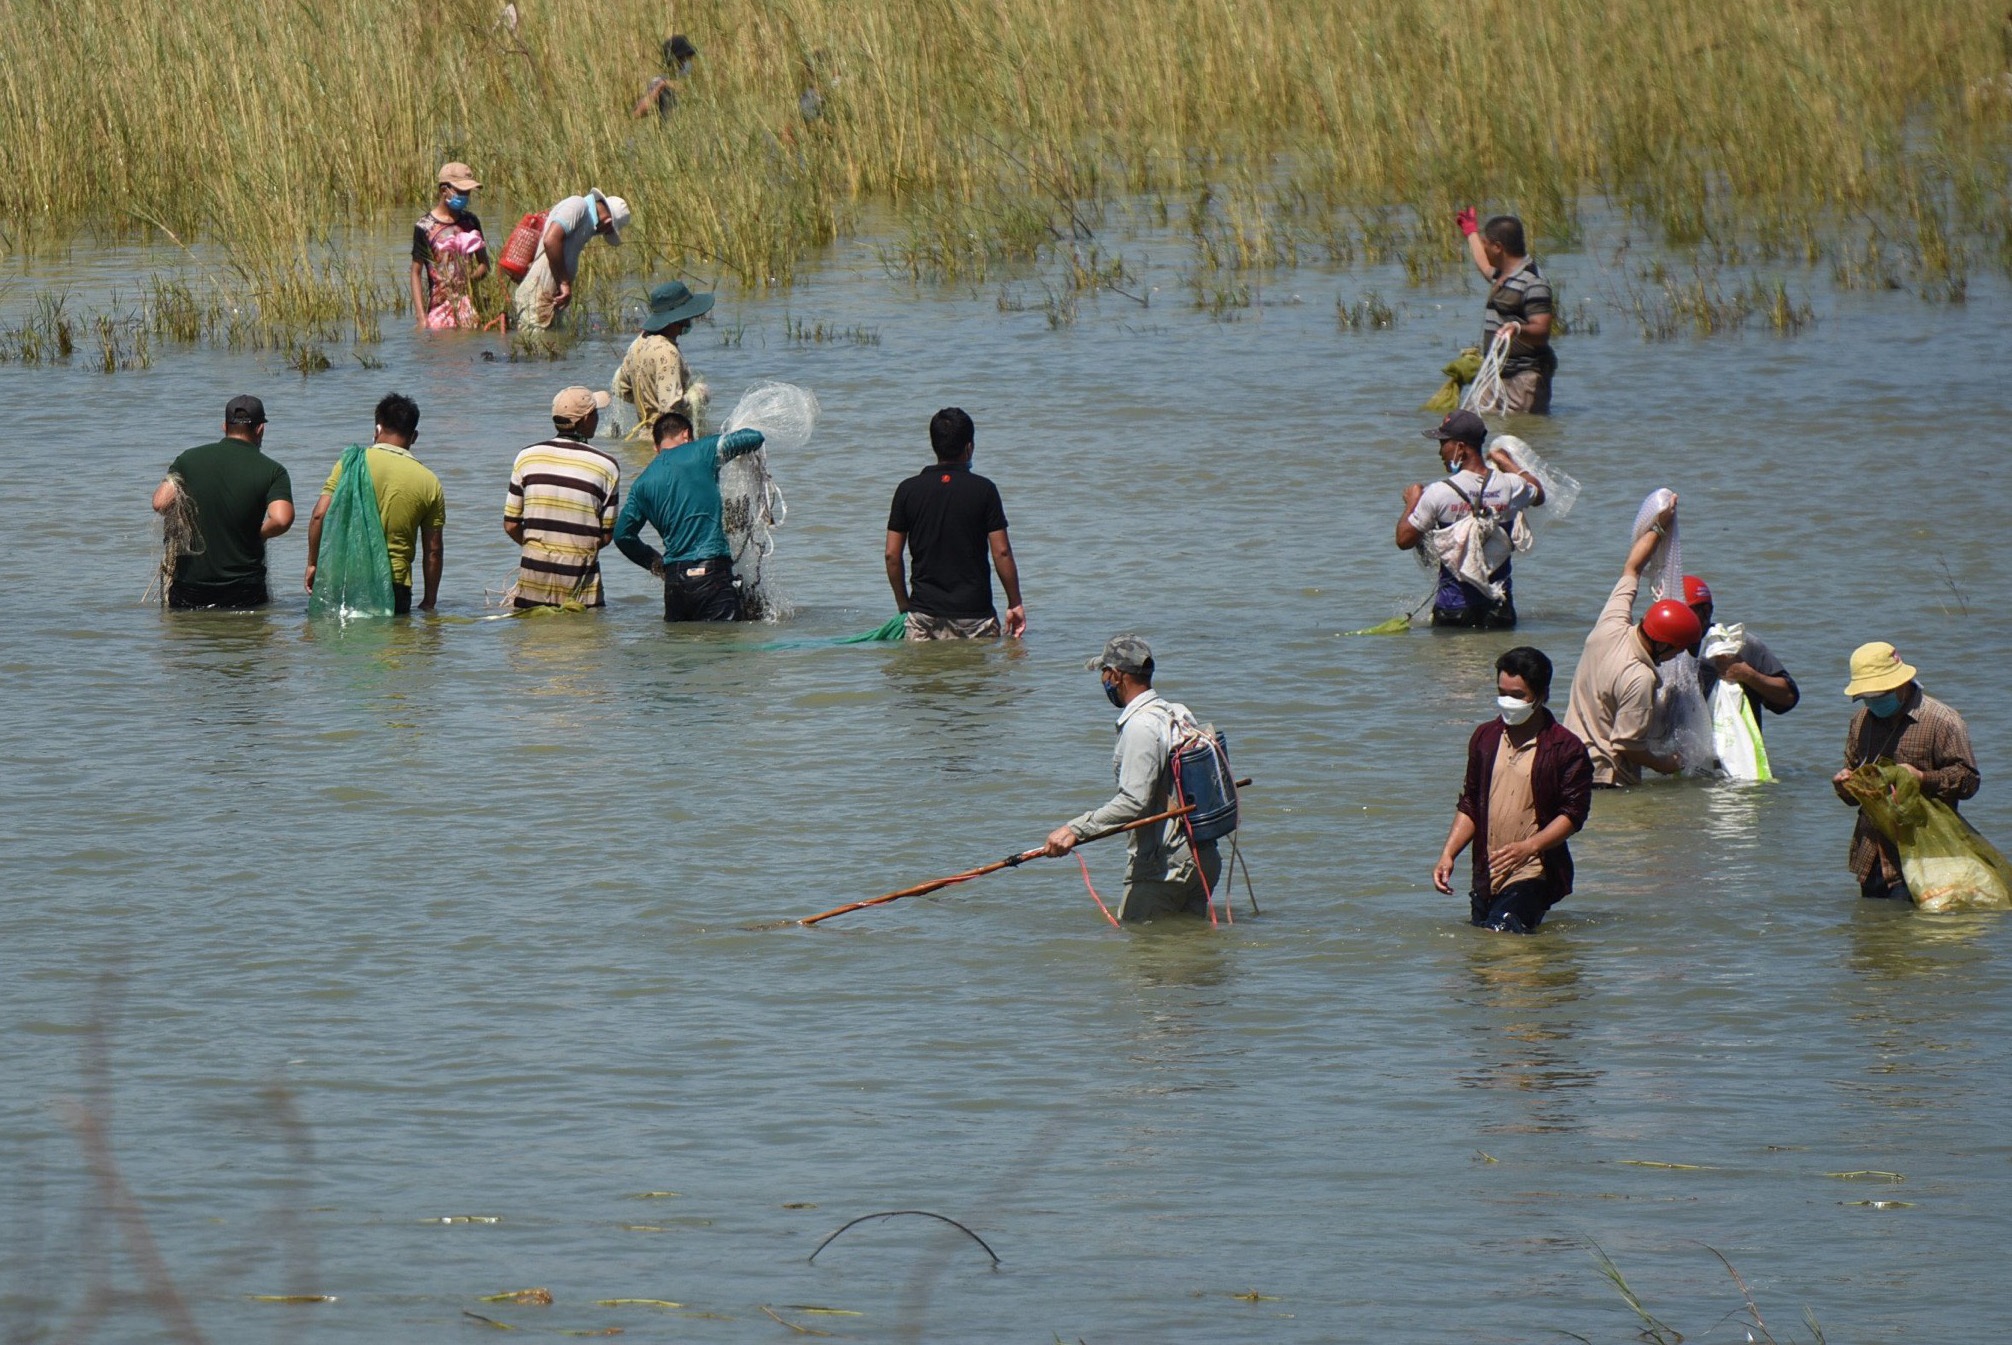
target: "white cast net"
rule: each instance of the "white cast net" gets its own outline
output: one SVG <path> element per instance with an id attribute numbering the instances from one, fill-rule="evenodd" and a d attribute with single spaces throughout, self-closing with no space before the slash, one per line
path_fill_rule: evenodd
<path id="1" fill-rule="evenodd" d="M 1659 666 L 1661 683 L 1657 698 L 1657 716 L 1661 749 L 1677 754 L 1687 774 L 1711 773 L 1715 769 L 1716 752 L 1711 712 L 1702 691 L 1695 657 L 1687 652 Z M 1642 574 L 1650 587 L 1648 601 L 1683 601 L 1683 568 L 1679 528 L 1674 518 L 1666 536 L 1658 544 Z M 1665 488 L 1652 492 L 1639 508 L 1631 537 L 1638 540 L 1674 498 L 1674 493 Z"/>
<path id="2" fill-rule="evenodd" d="M 1540 507 L 1549 519 L 1561 520 L 1568 515 L 1580 492 L 1580 483 L 1572 477 L 1547 463 L 1527 442 L 1514 435 L 1498 434 L 1489 443 L 1490 450 L 1500 448 L 1507 452 L 1518 468 L 1536 477 L 1543 489 L 1545 500 Z"/>
<path id="3" fill-rule="evenodd" d="M 723 502 L 722 521 L 731 546 L 736 577 L 740 580 L 744 615 L 748 618 L 776 622 L 792 615 L 792 607 L 775 582 L 769 562 L 775 551 L 774 531 L 786 520 L 787 504 L 769 468 L 769 449 L 802 449 L 809 443 L 820 408 L 814 392 L 777 381 L 764 381 L 751 386 L 721 424 L 722 436 L 741 429 L 757 429 L 765 435 L 763 448 L 725 463 L 718 478 Z"/>

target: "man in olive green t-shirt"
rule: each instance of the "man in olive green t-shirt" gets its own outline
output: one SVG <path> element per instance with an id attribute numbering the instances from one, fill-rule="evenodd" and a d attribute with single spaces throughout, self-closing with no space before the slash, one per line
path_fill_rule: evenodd
<path id="1" fill-rule="evenodd" d="M 261 400 L 239 395 L 226 404 L 222 440 L 190 449 L 177 457 L 151 499 L 154 511 L 165 515 L 180 498 L 193 508 L 196 547 L 177 556 L 165 599 L 170 608 L 249 608 L 269 602 L 265 542 L 290 530 L 295 518 L 288 470 L 260 450 L 267 418 Z"/>
<path id="2" fill-rule="evenodd" d="M 412 610 L 412 571 L 415 554 L 420 554 L 425 588 L 418 609 L 428 611 L 435 607 L 443 564 L 445 511 L 444 496 L 438 477 L 411 454 L 410 445 L 416 438 L 420 412 L 413 399 L 394 392 L 377 403 L 374 436 L 365 456 L 382 523 L 393 581 L 394 611 L 402 615 Z M 311 593 L 318 561 L 322 523 L 341 473 L 340 462 L 328 478 L 310 519 L 305 586 Z"/>

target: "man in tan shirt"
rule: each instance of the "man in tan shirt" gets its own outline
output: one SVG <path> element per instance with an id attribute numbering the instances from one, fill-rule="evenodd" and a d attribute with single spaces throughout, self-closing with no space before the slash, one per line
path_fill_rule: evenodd
<path id="1" fill-rule="evenodd" d="M 1678 600 L 1666 599 L 1653 604 L 1639 624 L 1631 619 L 1643 569 L 1675 519 L 1676 501 L 1673 496 L 1668 507 L 1633 544 L 1621 576 L 1586 641 L 1572 684 L 1565 726 L 1583 741 L 1592 759 L 1596 787 L 1639 785 L 1643 766 L 1664 774 L 1677 774 L 1682 768 L 1678 754 L 1654 752 L 1656 693 L 1660 685 L 1659 665 L 1692 648 L 1704 634 L 1695 612 Z"/>
<path id="2" fill-rule="evenodd" d="M 1540 650 L 1525 646 L 1505 651 L 1496 662 L 1497 717 L 1476 728 L 1470 739 L 1465 781 L 1446 843 L 1432 875 L 1435 888 L 1452 895 L 1452 877 L 1460 851 L 1473 845 L 1470 923 L 1490 930 L 1513 933 L 1534 933 L 1550 907 L 1572 891 L 1573 868 L 1567 840 L 1585 824 L 1590 810 L 1592 767 L 1583 743 L 1554 719 L 1547 707 L 1553 664 Z"/>
<path id="3" fill-rule="evenodd" d="M 715 296 L 709 293 L 694 295 L 682 282 L 672 281 L 655 287 L 650 294 L 650 305 L 637 338 L 632 342 L 615 377 L 612 389 L 615 398 L 632 403 L 638 419 L 629 439 L 650 439 L 657 417 L 672 411 L 690 420 L 696 435 L 703 422 L 708 396 L 707 386 L 695 379 L 676 341 L 696 319 L 711 309 Z"/>

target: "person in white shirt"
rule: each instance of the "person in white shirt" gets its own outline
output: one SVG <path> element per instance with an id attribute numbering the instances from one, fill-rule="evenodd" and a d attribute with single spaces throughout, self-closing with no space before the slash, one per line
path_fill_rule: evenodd
<path id="1" fill-rule="evenodd" d="M 1438 442 L 1447 477 L 1430 485 L 1412 484 L 1404 492 L 1404 512 L 1396 526 L 1395 545 L 1405 551 L 1425 546 L 1440 559 L 1432 619 L 1435 626 L 1507 629 L 1517 624 L 1511 575 L 1511 552 L 1528 548 L 1528 534 L 1521 515 L 1544 502 L 1544 491 L 1536 476 L 1518 467 L 1505 449 L 1483 455 L 1487 429 L 1479 414 L 1464 410 L 1450 413 L 1440 426 L 1423 433 Z M 1478 513 L 1480 525 L 1460 532 L 1451 531 Z M 1517 544 L 1519 527 L 1524 541 Z"/>
<path id="2" fill-rule="evenodd" d="M 571 302 L 581 256 L 588 242 L 597 235 L 606 238 L 611 247 L 621 245 L 621 231 L 630 223 L 630 208 L 623 198 L 606 196 L 597 188 L 583 195 L 568 197 L 549 209 L 537 255 L 512 296 L 519 327 L 531 330 L 548 330 Z"/>

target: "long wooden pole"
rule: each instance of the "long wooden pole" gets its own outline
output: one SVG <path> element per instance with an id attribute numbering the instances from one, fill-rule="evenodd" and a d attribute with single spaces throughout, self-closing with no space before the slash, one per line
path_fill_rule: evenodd
<path id="1" fill-rule="evenodd" d="M 1045 851 L 1037 847 L 977 868 L 866 900 L 852 903 L 818 914 L 800 919 L 799 924 L 809 926 L 839 915 L 913 896 L 921 895 L 1007 868 L 1014 867 L 1043 855 Z M 1182 816 L 1194 810 L 1192 804 L 1119 825 L 1078 840 L 1079 846 Z"/>

